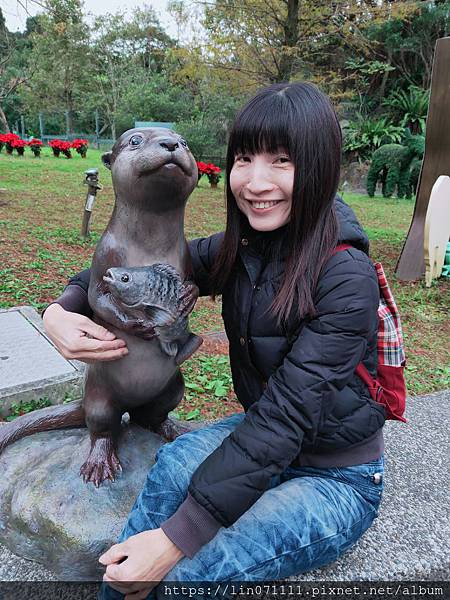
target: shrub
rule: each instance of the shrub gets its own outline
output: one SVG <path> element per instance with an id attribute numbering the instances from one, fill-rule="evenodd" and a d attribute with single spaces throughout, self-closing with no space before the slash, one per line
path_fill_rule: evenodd
<path id="1" fill-rule="evenodd" d="M 401 120 L 401 125 L 410 129 L 412 133 L 419 134 L 425 131 L 425 126 L 429 102 L 429 92 L 416 86 L 411 86 L 408 91 L 401 90 L 392 92 L 388 98 L 383 101 L 383 105 L 391 109 L 394 117 Z"/>
<path id="2" fill-rule="evenodd" d="M 2 134 L 0 139 L 1 143 L 5 145 L 7 154 L 12 154 L 13 152 L 13 147 L 14 149 L 13 143 L 14 141 L 20 139 L 20 138 L 21 137 L 16 134 L 12 133 L 8 133 L 6 134 Z"/>
<path id="3" fill-rule="evenodd" d="M 12 140 L 11 144 L 14 150 L 15 149 L 16 150 L 18 155 L 23 156 L 26 145 L 27 147 L 27 142 L 19 138 Z"/>
<path id="4" fill-rule="evenodd" d="M 376 149 L 385 144 L 392 143 L 400 143 L 404 130 L 402 127 L 394 125 L 387 116 L 376 119 L 359 115 L 356 121 L 351 121 L 343 131 L 344 137 L 344 143 L 343 148 L 345 153 L 356 153 L 358 160 L 367 160 Z"/>

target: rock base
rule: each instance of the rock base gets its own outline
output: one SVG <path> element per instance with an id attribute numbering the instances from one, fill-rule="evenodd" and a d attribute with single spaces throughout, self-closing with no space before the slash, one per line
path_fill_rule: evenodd
<path id="1" fill-rule="evenodd" d="M 79 471 L 89 452 L 90 441 L 87 429 L 77 429 L 39 433 L 21 440 L 6 448 L 0 458 L 0 543 L 17 555 L 41 563 L 61 580 L 82 581 L 101 580 L 105 568 L 98 563 L 98 557 L 115 542 L 120 533 L 136 497 L 142 489 L 149 469 L 154 464 L 155 454 L 163 442 L 159 435 L 134 425 L 126 425 L 120 437 L 118 454 L 123 470 L 114 482 L 106 481 L 98 489 L 91 483 L 85 484 L 79 475 Z"/>

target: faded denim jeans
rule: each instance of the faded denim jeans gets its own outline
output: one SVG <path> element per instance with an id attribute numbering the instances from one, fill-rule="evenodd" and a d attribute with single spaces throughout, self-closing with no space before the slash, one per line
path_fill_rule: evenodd
<path id="1" fill-rule="evenodd" d="M 247 512 L 228 528 L 222 527 L 211 541 L 200 549 L 192 559 L 184 557 L 164 577 L 163 582 L 227 581 L 271 581 L 283 579 L 323 566 L 333 561 L 354 544 L 369 527 L 377 515 L 383 488 L 383 471 L 384 461 L 382 457 L 378 460 L 356 466 L 335 468 L 289 467 L 280 475 L 272 478 L 270 487 Z M 134 505 L 119 540 L 122 541 L 141 531 L 159 528 L 161 523 L 174 514 L 186 497 L 191 478 L 198 465 L 206 459 L 245 417 L 240 412 L 214 424 L 182 435 L 173 442 L 164 445 L 158 450 L 155 464 L 149 471 L 145 485 Z M 124 598 L 121 594 L 103 583 L 99 596 L 103 600 Z M 158 585 L 147 598 L 163 597 L 162 585 Z"/>

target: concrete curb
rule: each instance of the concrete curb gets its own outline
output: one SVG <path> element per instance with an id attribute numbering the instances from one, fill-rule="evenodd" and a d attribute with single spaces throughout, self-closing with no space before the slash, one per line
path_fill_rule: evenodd
<path id="1" fill-rule="evenodd" d="M 14 322 L 13 335 L 0 331 L 0 346 L 4 354 L 0 369 L 0 419 L 7 417 L 10 413 L 11 405 L 23 403 L 45 397 L 53 404 L 61 403 L 66 396 L 72 399 L 79 399 L 82 395 L 84 375 L 87 366 L 80 361 L 64 359 L 46 333 L 43 324 L 41 317 L 37 310 L 31 306 L 20 306 L 7 309 L 0 309 L 0 318 L 8 322 L 11 318 Z M 16 327 L 20 330 L 21 344 L 15 339 Z M 17 371 L 19 378 L 11 380 L 10 374 Z M 30 351 L 24 355 L 24 349 L 29 347 Z M 41 366 L 36 367 L 36 363 Z M 54 366 L 49 367 L 49 363 Z"/>

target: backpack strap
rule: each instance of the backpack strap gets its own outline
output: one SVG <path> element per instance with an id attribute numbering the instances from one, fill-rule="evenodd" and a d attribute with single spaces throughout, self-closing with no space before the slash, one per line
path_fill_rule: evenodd
<path id="1" fill-rule="evenodd" d="M 343 243 L 344 244 L 340 244 L 335 247 L 332 253 L 332 255 L 336 254 L 337 252 L 349 249 L 354 247 L 351 244 Z"/>
<path id="2" fill-rule="evenodd" d="M 378 384 L 376 378 L 372 377 L 368 370 L 361 361 L 357 366 L 355 372 L 366 385 L 369 389 L 371 395 L 374 400 L 377 400 L 382 389 Z M 343 243 L 336 246 L 332 253 L 332 256 L 339 252 L 352 248 L 354 247 L 348 243 Z"/>
<path id="3" fill-rule="evenodd" d="M 357 366 L 355 372 L 366 385 L 373 400 L 379 401 L 383 389 L 376 378 L 372 377 L 368 370 L 361 361 Z"/>

